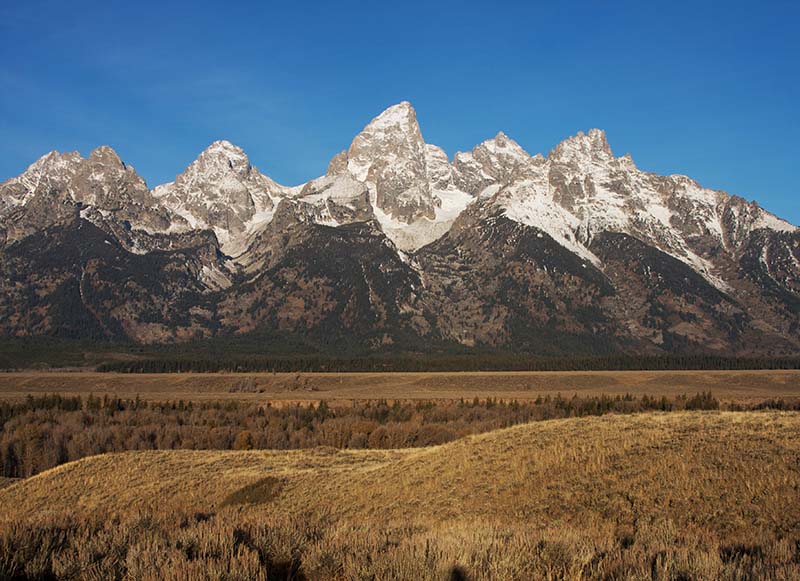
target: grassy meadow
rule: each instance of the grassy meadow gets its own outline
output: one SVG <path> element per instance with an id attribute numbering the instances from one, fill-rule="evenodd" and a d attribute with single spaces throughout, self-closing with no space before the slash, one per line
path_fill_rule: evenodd
<path id="1" fill-rule="evenodd" d="M 556 371 L 377 372 L 310 373 L 305 372 L 277 373 L 126 373 L 34 371 L 0 372 L 0 401 L 22 400 L 29 395 L 55 394 L 73 396 L 112 394 L 117 397 L 140 398 L 152 401 L 182 400 L 189 401 L 243 401 L 281 403 L 329 401 L 342 402 L 384 399 L 389 400 L 453 400 L 491 397 L 506 400 L 529 400 L 548 395 L 579 396 L 621 396 L 625 394 L 674 397 L 680 394 L 710 391 L 722 402 L 754 403 L 770 398 L 800 398 L 800 369 L 746 370 Z"/>
<path id="2" fill-rule="evenodd" d="M 6 578 L 429 579 L 797 579 L 800 572 L 800 413 L 763 410 L 646 412 L 543 420 L 466 436 L 441 445 L 378 450 L 325 447 L 281 451 L 157 450 L 102 454 L 62 465 L 0 488 L 0 575 Z"/>

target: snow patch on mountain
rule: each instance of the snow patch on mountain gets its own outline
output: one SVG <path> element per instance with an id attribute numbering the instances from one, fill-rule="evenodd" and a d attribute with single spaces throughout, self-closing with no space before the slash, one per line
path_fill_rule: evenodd
<path id="1" fill-rule="evenodd" d="M 790 223 L 777 217 L 769 212 L 763 211 L 759 217 L 755 224 L 755 228 L 765 228 L 780 232 L 795 232 L 798 228 Z"/>
<path id="2" fill-rule="evenodd" d="M 495 203 L 504 209 L 505 216 L 512 220 L 538 229 L 544 232 L 565 248 L 596 265 L 600 265 L 600 260 L 579 241 L 576 234 L 579 230 L 580 220 L 555 202 L 548 192 L 545 181 L 524 180 L 498 192 Z"/>

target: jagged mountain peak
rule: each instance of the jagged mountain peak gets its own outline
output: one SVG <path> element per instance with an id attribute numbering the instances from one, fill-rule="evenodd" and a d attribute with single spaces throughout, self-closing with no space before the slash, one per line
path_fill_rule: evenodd
<path id="1" fill-rule="evenodd" d="M 404 101 L 385 110 L 371 121 L 353 140 L 345 156 L 341 154 L 332 162 L 329 171 L 347 171 L 359 181 L 371 184 L 375 206 L 386 215 L 387 219 L 409 224 L 423 217 L 433 219 L 435 215 L 436 200 L 432 193 L 428 175 L 425 145 L 414 110 L 408 102 Z"/>
<path id="2" fill-rule="evenodd" d="M 27 168 L 25 172 L 20 177 L 33 174 L 41 175 L 42 174 L 51 174 L 61 172 L 69 167 L 73 167 L 84 160 L 80 153 L 76 151 L 62 153 L 54 150 L 42 156 Z"/>
<path id="3" fill-rule="evenodd" d="M 271 219 L 277 199 L 287 195 L 288 189 L 260 173 L 257 168 L 251 165 L 248 157 L 242 148 L 226 140 L 219 140 L 212 143 L 172 182 L 158 186 L 152 192 L 157 200 L 175 214 L 192 229 L 210 229 L 214 231 L 224 251 L 231 255 L 236 255 L 243 251 L 249 235 L 258 227 Z M 178 229 L 185 227 L 179 224 Z"/>
<path id="4" fill-rule="evenodd" d="M 604 130 L 594 128 L 585 133 L 581 131 L 558 144 L 554 150 L 550 153 L 549 159 L 563 163 L 587 161 L 605 161 L 613 159 L 613 153 L 608 143 Z"/>
<path id="5" fill-rule="evenodd" d="M 232 172 L 243 175 L 251 170 L 249 159 L 243 149 L 226 140 L 218 140 L 210 144 L 187 169 L 185 173 L 198 173 L 212 177 L 220 177 Z"/>
<path id="6" fill-rule="evenodd" d="M 70 155 L 69 153 L 62 153 L 56 150 L 52 150 L 43 155 L 31 164 L 28 167 L 26 171 L 37 170 L 53 165 L 66 157 L 69 159 Z M 75 156 L 74 159 L 82 159 L 80 152 L 70 152 Z"/>
<path id="7" fill-rule="evenodd" d="M 155 203 L 145 182 L 132 166 L 127 166 L 110 146 L 99 146 L 85 158 L 77 152 L 51 152 L 39 159 L 21 175 L 0 186 L 0 198 L 5 198 L 5 211 L 17 209 L 13 222 L 8 228 L 7 241 L 20 239 L 49 226 L 66 223 L 79 216 L 116 233 L 121 244 L 131 251 L 138 252 L 131 229 L 154 231 L 167 228 L 170 221 L 169 212 Z"/>
<path id="8" fill-rule="evenodd" d="M 242 148 L 226 140 L 217 140 L 206 147 L 190 165 L 171 183 L 157 186 L 155 190 L 157 194 L 163 194 L 165 189 L 183 189 L 185 194 L 202 193 L 209 199 L 225 197 L 226 192 L 237 191 L 250 185 L 258 185 L 262 189 L 273 189 L 282 187 L 259 172 L 257 168 L 251 165 L 248 156 Z"/>
<path id="9" fill-rule="evenodd" d="M 101 145 L 91 151 L 88 159 L 93 160 L 101 160 L 106 161 L 117 162 L 120 164 L 124 164 L 116 151 L 110 145 Z"/>
<path id="10" fill-rule="evenodd" d="M 371 121 L 365 127 L 353 140 L 347 152 L 347 170 L 361 181 L 377 181 L 376 175 L 370 175 L 370 170 L 377 165 L 384 166 L 389 162 L 406 161 L 416 164 L 421 161 L 424 166 L 424 142 L 414 109 L 408 102 L 404 101 L 385 110 Z M 422 169 L 415 167 L 411 169 Z"/>
<path id="11" fill-rule="evenodd" d="M 415 110 L 408 101 L 403 101 L 395 105 L 388 107 L 368 124 L 367 128 L 374 129 L 398 127 L 412 130 L 419 129 Z"/>
<path id="12" fill-rule="evenodd" d="M 222 140 L 215 140 L 200 154 L 217 155 L 222 155 L 234 158 L 247 157 L 244 151 L 240 146 L 236 145 L 229 141 L 224 139 Z"/>
<path id="13" fill-rule="evenodd" d="M 626 169 L 630 171 L 634 171 L 638 169 L 634 160 L 630 153 L 627 152 L 621 156 L 617 158 L 618 165 L 622 168 Z"/>
<path id="14" fill-rule="evenodd" d="M 215 140 L 207 147 L 205 151 L 222 151 L 239 152 L 243 152 L 242 148 L 225 139 L 220 140 Z"/>
<path id="15" fill-rule="evenodd" d="M 140 182 L 141 187 L 146 187 L 144 180 L 138 175 L 133 167 L 125 163 L 116 151 L 111 147 L 107 145 L 103 145 L 92 150 L 82 166 L 85 172 L 87 167 L 94 181 L 102 181 L 105 179 L 112 179 L 119 178 L 120 175 L 125 174 L 137 182 Z"/>
<path id="16" fill-rule="evenodd" d="M 23 173 L 0 184 L 0 213 L 11 208 L 26 205 L 36 194 L 49 195 L 54 191 L 63 191 L 78 169 L 84 159 L 78 152 L 67 152 L 63 153 L 53 150 L 42 156 L 29 166 Z"/>
<path id="17" fill-rule="evenodd" d="M 513 159 L 523 162 L 527 162 L 533 157 L 514 140 L 501 131 L 496 136 L 481 143 L 473 151 L 473 155 L 477 151 L 484 150 L 493 156 L 497 161 Z"/>
<path id="18" fill-rule="evenodd" d="M 486 140 L 476 146 L 469 152 L 459 152 L 455 155 L 453 164 L 455 169 L 454 181 L 460 189 L 475 196 L 485 190 L 488 186 L 509 184 L 516 180 L 529 177 L 545 159 L 540 155 L 532 156 L 514 140 L 501 131 L 495 137 Z"/>
<path id="19" fill-rule="evenodd" d="M 515 149 L 518 149 L 524 152 L 525 150 L 514 140 L 510 137 L 503 131 L 499 131 L 493 138 L 484 141 L 483 144 L 489 145 L 490 144 L 494 145 L 497 147 L 511 147 Z"/>
<path id="20" fill-rule="evenodd" d="M 87 158 L 80 163 L 76 176 L 78 182 L 72 185 L 71 192 L 74 199 L 84 202 L 89 190 L 102 189 L 113 195 L 112 189 L 122 186 L 124 180 L 126 188 L 133 187 L 149 195 L 149 191 L 143 179 L 138 175 L 133 167 L 127 165 L 113 148 L 107 145 L 103 145 L 92 150 Z M 89 196 L 93 203 L 97 203 L 97 200 Z M 148 196 L 144 196 L 140 201 Z"/>

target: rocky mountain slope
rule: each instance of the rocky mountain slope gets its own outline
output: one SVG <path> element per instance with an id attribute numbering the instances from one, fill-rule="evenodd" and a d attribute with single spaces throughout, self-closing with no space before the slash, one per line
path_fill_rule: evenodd
<path id="1" fill-rule="evenodd" d="M 781 355 L 800 353 L 800 230 L 749 201 L 705 188 L 685 176 L 661 176 L 639 170 L 629 156 L 615 157 L 602 131 L 594 129 L 563 141 L 546 156 L 529 154 L 503 132 L 450 160 L 443 150 L 424 141 L 414 109 L 405 101 L 382 112 L 331 162 L 325 175 L 293 188 L 280 185 L 254 168 L 243 150 L 225 140 L 212 143 L 175 181 L 151 189 L 107 146 L 89 154 L 50 152 L 0 188 L 0 333 L 6 336 L 45 335 L 158 343 L 257 334 L 267 351 L 284 336 L 303 337 L 310 349 L 353 350 L 454 348 L 511 350 L 542 354 L 622 352 Z"/>

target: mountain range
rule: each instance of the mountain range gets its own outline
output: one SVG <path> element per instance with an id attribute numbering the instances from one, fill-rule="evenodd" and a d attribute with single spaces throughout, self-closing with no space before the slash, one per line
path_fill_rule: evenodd
<path id="1" fill-rule="evenodd" d="M 566 139 L 546 155 L 530 155 L 504 132 L 452 157 L 424 140 L 413 108 L 405 101 L 379 114 L 331 161 L 324 176 L 289 188 L 258 172 L 242 149 L 226 141 L 214 142 L 172 182 L 152 188 L 107 145 L 88 154 L 50 152 L 0 188 L 0 335 L 7 337 L 39 336 L 158 344 L 245 336 L 257 338 L 266 353 L 291 337 L 312 351 L 484 349 L 553 355 L 621 352 L 643 354 L 682 353 L 777 356 L 800 354 L 800 229 L 749 201 L 704 187 L 682 175 L 662 176 L 639 170 L 630 156 L 615 157 L 602 131 L 595 129 Z"/>

